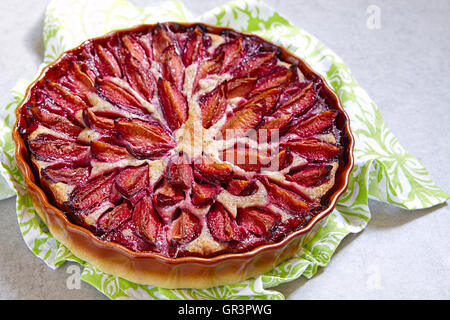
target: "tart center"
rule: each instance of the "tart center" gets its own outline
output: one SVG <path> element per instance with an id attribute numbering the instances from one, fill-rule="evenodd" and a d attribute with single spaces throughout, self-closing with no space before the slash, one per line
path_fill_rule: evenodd
<path id="1" fill-rule="evenodd" d="M 193 93 L 193 87 L 198 68 L 197 62 L 185 68 L 185 76 L 184 89 L 189 111 L 187 120 L 182 127 L 174 132 L 174 136 L 177 143 L 176 149 L 179 153 L 183 153 L 187 155 L 189 159 L 197 159 L 203 155 L 208 155 L 214 158 L 218 158 L 219 151 L 223 148 L 223 141 L 216 139 L 220 133 L 220 126 L 225 120 L 219 119 L 218 123 L 206 129 L 202 124 L 202 110 L 199 103 L 199 98 L 206 93 L 210 92 L 216 88 L 218 84 L 226 80 L 229 75 L 223 75 L 212 80 L 200 80 L 199 83 L 200 88 L 197 92 Z"/>

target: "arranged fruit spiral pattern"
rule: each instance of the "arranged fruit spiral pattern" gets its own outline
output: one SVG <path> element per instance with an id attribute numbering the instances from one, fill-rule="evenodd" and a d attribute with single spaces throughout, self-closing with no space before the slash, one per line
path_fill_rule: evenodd
<path id="1" fill-rule="evenodd" d="M 24 121 L 21 125 L 21 133 L 26 140 L 36 177 L 54 204 L 62 210 L 71 221 L 86 228 L 105 241 L 118 243 L 136 252 L 154 252 L 168 257 L 195 256 L 209 257 L 223 253 L 244 252 L 261 245 L 279 241 L 293 231 L 301 228 L 316 214 L 327 206 L 327 193 L 333 187 L 342 152 L 339 127 L 335 124 L 339 111 L 332 109 L 320 95 L 323 85 L 318 77 L 303 74 L 297 66 L 281 60 L 279 48 L 256 37 L 226 30 L 221 35 L 210 33 L 201 24 L 189 28 L 168 22 L 136 32 L 116 32 L 104 37 L 88 41 L 79 47 L 64 54 L 33 87 L 27 102 L 23 105 Z"/>

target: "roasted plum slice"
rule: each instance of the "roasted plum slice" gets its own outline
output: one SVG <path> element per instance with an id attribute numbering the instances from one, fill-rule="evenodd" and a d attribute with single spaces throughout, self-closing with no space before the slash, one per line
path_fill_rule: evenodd
<path id="1" fill-rule="evenodd" d="M 245 146 L 236 146 L 235 148 L 231 148 L 226 150 L 222 152 L 221 159 L 228 162 L 232 163 L 237 166 L 246 171 L 259 171 L 265 167 L 269 167 L 271 164 L 272 156 L 263 154 L 257 150 L 249 148 Z"/>
<path id="2" fill-rule="evenodd" d="M 316 91 L 313 85 L 309 84 L 307 87 L 301 90 L 296 94 L 292 96 L 289 100 L 279 107 L 272 115 L 275 119 L 277 116 L 282 114 L 289 113 L 295 116 L 299 116 L 311 107 L 317 99 Z"/>
<path id="3" fill-rule="evenodd" d="M 87 209 L 95 205 L 104 201 L 105 199 L 109 199 L 115 180 L 116 174 L 117 173 L 113 172 L 106 175 L 102 175 L 95 179 L 82 186 L 77 187 L 70 193 L 69 198 L 69 206 L 75 209 L 82 210 Z"/>
<path id="4" fill-rule="evenodd" d="M 147 110 L 142 104 L 136 96 L 125 87 L 115 78 L 106 78 L 102 79 L 98 78 L 97 81 L 96 87 L 101 96 L 112 103 L 133 113 L 142 114 L 147 113 Z"/>
<path id="5" fill-rule="evenodd" d="M 91 144 L 91 153 L 93 158 L 101 162 L 114 162 L 119 161 L 125 159 L 130 155 L 126 149 L 122 147 L 112 144 L 106 142 L 98 141 L 93 141 Z"/>
<path id="6" fill-rule="evenodd" d="M 190 163 L 188 158 L 184 156 L 180 156 L 178 157 L 173 157 L 168 165 L 166 177 L 169 184 L 176 188 L 184 190 L 191 188 L 194 180 L 192 167 Z"/>
<path id="7" fill-rule="evenodd" d="M 274 227 L 280 220 L 280 215 L 258 208 L 254 207 L 248 208 L 239 208 L 236 219 L 237 224 L 241 226 L 254 234 L 258 236 L 270 236 L 271 232 Z"/>
<path id="8" fill-rule="evenodd" d="M 234 179 L 229 182 L 229 183 L 226 188 L 226 190 L 230 193 L 235 196 L 249 196 L 255 193 L 257 193 L 256 192 L 258 188 L 255 182 L 255 181 L 244 179 Z"/>
<path id="9" fill-rule="evenodd" d="M 84 184 L 87 182 L 90 175 L 90 167 L 80 167 L 76 168 L 64 166 L 54 165 L 55 166 L 50 166 L 42 169 L 41 172 L 43 176 L 53 182 L 59 182 L 64 183 L 70 185 L 74 185 L 79 186 Z"/>
<path id="10" fill-rule="evenodd" d="M 265 187 L 268 192 L 268 195 L 272 202 L 276 204 L 282 208 L 291 212 L 294 214 L 300 214 L 312 208 L 312 205 L 304 198 L 297 193 L 270 180 L 266 177 L 262 177 L 261 181 Z"/>
<path id="11" fill-rule="evenodd" d="M 208 214 L 207 217 L 207 224 L 212 236 L 218 241 L 223 242 L 234 240 L 239 240 L 241 236 L 240 231 L 237 226 L 235 221 L 232 218 L 226 209 L 220 204 L 216 203 Z"/>
<path id="12" fill-rule="evenodd" d="M 160 231 L 162 225 L 159 217 L 156 211 L 154 210 L 152 202 L 150 197 L 146 196 L 139 201 L 134 208 L 132 215 L 132 220 L 137 228 L 137 233 L 147 241 L 150 243 L 154 244 Z"/>
<path id="13" fill-rule="evenodd" d="M 331 126 L 337 115 L 336 111 L 328 110 L 316 115 L 309 118 L 296 124 L 294 127 L 289 130 L 289 134 L 293 134 L 297 136 L 302 138 L 309 137 L 313 136 L 322 132 Z"/>
<path id="14" fill-rule="evenodd" d="M 263 52 L 258 54 L 257 54 L 244 59 L 235 69 L 230 72 L 238 78 L 243 77 L 247 77 L 252 75 L 257 74 L 258 69 L 267 63 L 271 61 L 276 65 L 276 59 L 275 59 L 277 52 Z"/>
<path id="15" fill-rule="evenodd" d="M 202 124 L 205 129 L 209 128 L 217 122 L 224 114 L 226 109 L 227 101 L 226 95 L 227 89 L 227 84 L 225 80 L 224 82 L 214 89 L 208 93 L 199 98 L 199 102 L 201 110 Z"/>
<path id="16" fill-rule="evenodd" d="M 94 112 L 88 109 L 84 109 L 83 112 L 84 120 L 88 127 L 102 134 L 110 135 L 114 134 L 112 132 L 115 127 L 114 122 L 114 120 L 104 117 L 96 115 Z"/>
<path id="17" fill-rule="evenodd" d="M 61 83 L 75 93 L 80 96 L 85 96 L 88 94 L 96 91 L 95 86 L 95 76 L 92 71 L 85 63 L 72 63 L 70 68 L 68 68 L 68 72 L 67 76 L 63 79 Z"/>
<path id="18" fill-rule="evenodd" d="M 270 113 L 277 103 L 280 96 L 280 94 L 282 90 L 279 88 L 273 88 L 263 91 L 251 96 L 251 98 L 247 101 L 246 105 L 250 105 L 255 103 L 259 101 L 264 101 L 266 106 L 266 113 Z"/>
<path id="19" fill-rule="evenodd" d="M 123 202 L 111 210 L 103 214 L 99 219 L 97 223 L 97 228 L 99 233 L 107 233 L 112 231 L 118 228 L 132 217 L 132 209 L 131 205 L 127 202 Z"/>
<path id="20" fill-rule="evenodd" d="M 124 64 L 124 72 L 126 76 L 128 81 L 133 89 L 137 91 L 142 97 L 148 101 L 151 101 L 152 98 L 156 89 L 156 81 L 153 75 L 148 71 L 147 66 L 144 67 L 136 58 L 130 57 L 127 63 Z M 142 60 L 144 61 L 148 64 L 147 60 Z"/>
<path id="21" fill-rule="evenodd" d="M 233 169 L 231 165 L 224 162 L 220 162 L 208 157 L 204 157 L 199 161 L 194 162 L 194 168 L 195 172 L 193 172 L 198 174 L 195 176 L 201 180 L 206 180 L 206 182 L 215 184 L 220 183 L 225 183 L 231 180 L 233 176 Z"/>
<path id="22" fill-rule="evenodd" d="M 33 96 L 32 100 L 27 106 L 27 108 L 35 106 L 55 114 L 63 116 L 67 116 L 70 120 L 74 120 L 74 113 L 70 111 L 67 112 L 59 105 L 41 88 L 36 87 L 38 88 L 34 88 Z M 29 121 L 33 119 L 32 118 L 27 120 Z"/>
<path id="23" fill-rule="evenodd" d="M 112 231 L 101 236 L 101 239 L 108 242 L 114 242 L 122 245 L 131 250 L 138 252 L 145 252 L 152 251 L 153 245 L 138 235 L 138 228 L 131 218 L 130 219 L 116 229 Z"/>
<path id="24" fill-rule="evenodd" d="M 175 146 L 175 143 L 171 136 L 156 122 L 151 123 L 135 119 L 115 119 L 115 129 L 122 140 L 125 146 L 131 154 L 138 158 L 153 158 L 162 156 Z"/>
<path id="25" fill-rule="evenodd" d="M 207 258 L 222 254 L 247 252 L 259 246 L 280 241 L 293 231 L 304 227 L 309 218 L 321 212 L 329 202 L 329 196 L 344 158 L 348 137 L 342 130 L 342 120 L 346 117 L 329 96 L 324 82 L 302 62 L 292 57 L 284 50 L 257 37 L 225 29 L 219 32 L 214 28 L 199 24 L 187 26 L 174 23 L 159 23 L 116 32 L 91 40 L 65 54 L 38 79 L 20 109 L 20 134 L 25 141 L 34 177 L 49 194 L 50 202 L 57 207 L 74 223 L 86 228 L 103 241 L 116 243 L 136 252 L 150 252 L 169 258 L 192 256 Z"/>
<path id="26" fill-rule="evenodd" d="M 248 77 L 244 78 L 236 78 L 227 82 L 226 98 L 230 99 L 237 98 L 237 97 L 241 98 L 245 98 L 252 91 L 255 86 L 257 81 L 257 77 Z"/>
<path id="27" fill-rule="evenodd" d="M 175 44 L 174 40 L 172 37 L 171 32 L 168 31 L 165 26 L 161 24 L 157 24 L 153 32 L 153 39 L 152 43 L 153 53 L 153 57 L 155 61 L 159 61 L 161 60 L 161 56 L 165 49 L 170 46 Z"/>
<path id="28" fill-rule="evenodd" d="M 158 85 L 159 95 L 162 107 L 163 113 L 165 116 L 169 127 L 172 131 L 176 130 L 182 126 L 188 117 L 188 111 L 187 102 L 181 91 L 173 84 L 159 77 L 158 81 Z"/>
<path id="29" fill-rule="evenodd" d="M 286 86 L 286 84 L 292 80 L 294 76 L 294 72 L 293 68 L 282 68 L 270 73 L 264 77 L 260 78 L 257 82 L 255 92 L 262 92 L 269 89 L 274 88 Z"/>
<path id="30" fill-rule="evenodd" d="M 169 242 L 174 243 L 179 245 L 188 243 L 197 238 L 200 232 L 200 224 L 198 218 L 193 214 L 183 209 L 180 212 L 178 216 L 173 220 L 169 226 L 169 229 L 167 233 L 167 238 Z"/>
<path id="31" fill-rule="evenodd" d="M 216 186 L 211 184 L 201 183 L 194 183 L 192 186 L 192 191 L 191 202 L 196 206 L 202 206 L 211 205 L 215 200 L 215 196 L 220 192 L 220 188 Z"/>
<path id="32" fill-rule="evenodd" d="M 309 139 L 290 141 L 283 143 L 282 147 L 291 149 L 290 150 L 294 153 L 298 154 L 303 157 L 310 161 L 325 161 L 336 156 L 340 151 L 341 149 L 337 146 L 321 140 L 313 138 L 309 138 Z"/>
<path id="33" fill-rule="evenodd" d="M 28 142 L 31 153 L 35 156 L 36 159 L 49 162 L 58 162 L 71 163 L 75 165 L 83 165 L 88 163 L 91 157 L 88 146 L 81 145 L 75 142 L 57 138 L 52 136 L 41 134 L 34 139 Z"/>
<path id="34" fill-rule="evenodd" d="M 78 111 L 86 109 L 88 106 L 83 99 L 78 96 L 60 84 L 52 81 L 48 81 L 45 85 L 39 92 L 44 95 L 50 98 L 54 104 L 61 108 L 62 111 L 67 114 L 73 119 L 77 119 L 76 118 Z"/>
<path id="35" fill-rule="evenodd" d="M 182 59 L 175 46 L 171 45 L 164 50 L 161 56 L 162 71 L 164 78 L 175 86 L 178 90 L 182 90 L 182 87 L 184 83 L 184 67 Z"/>
<path id="36" fill-rule="evenodd" d="M 267 111 L 267 105 L 264 99 L 261 99 L 256 102 L 246 105 L 241 109 L 236 112 L 230 117 L 222 128 L 220 132 L 222 137 L 228 140 L 229 139 L 245 136 L 260 123 Z"/>
<path id="37" fill-rule="evenodd" d="M 221 68 L 221 73 L 225 73 L 229 71 L 238 65 L 242 59 L 243 55 L 243 43 L 242 45 L 243 40 L 239 37 L 238 39 L 232 40 L 221 45 L 217 50 L 217 55 L 223 54 L 223 58 Z"/>
<path id="38" fill-rule="evenodd" d="M 128 52 L 129 56 L 133 58 L 144 70 L 150 69 L 151 65 L 151 61 L 148 56 L 151 52 L 150 51 L 150 44 L 149 40 L 144 37 L 134 37 L 130 35 L 126 35 L 121 38 L 124 47 L 124 51 Z"/>
<path id="39" fill-rule="evenodd" d="M 194 79 L 193 84 L 192 92 L 195 93 L 197 92 L 199 88 L 199 84 L 200 80 L 205 78 L 209 75 L 211 75 L 217 73 L 221 68 L 224 55 L 222 51 L 221 53 L 215 56 L 216 57 L 211 57 L 199 63 L 196 75 Z"/>
<path id="40" fill-rule="evenodd" d="M 312 187 L 316 186 L 320 184 L 329 178 L 331 171 L 333 167 L 330 165 L 313 165 L 302 168 L 298 171 L 285 176 L 289 181 L 293 181 L 303 186 L 308 187 Z"/>
<path id="41" fill-rule="evenodd" d="M 201 61 L 207 54 L 206 49 L 206 45 L 205 36 L 203 30 L 198 26 L 197 26 L 191 30 L 187 36 L 188 38 L 183 49 L 182 59 L 186 67 L 190 65 L 195 62 Z"/>
<path id="42" fill-rule="evenodd" d="M 28 111 L 30 113 L 30 117 L 35 121 L 52 130 L 63 134 L 72 139 L 76 139 L 83 129 L 83 128 L 66 118 L 57 114 L 53 113 L 41 108 L 34 106 L 29 106 Z"/>
<path id="43" fill-rule="evenodd" d="M 277 107 L 275 111 L 271 114 L 264 118 L 262 123 L 259 128 L 259 130 L 264 129 L 268 130 L 269 132 L 268 136 L 270 136 L 272 130 L 278 130 L 280 136 L 286 132 L 286 128 L 292 119 L 292 118 L 300 115 L 313 105 L 316 100 L 315 90 L 310 84 L 308 87 L 291 97 L 288 101 Z"/>
<path id="44" fill-rule="evenodd" d="M 124 197 L 128 198 L 132 197 L 141 191 L 148 186 L 149 182 L 149 169 L 147 164 L 139 167 L 133 167 L 127 168 L 121 171 L 116 177 L 116 186 L 118 190 Z"/>
<path id="45" fill-rule="evenodd" d="M 111 51 L 104 46 L 98 43 L 95 48 L 95 53 L 94 59 L 96 67 L 102 77 L 115 77 L 122 78 L 122 72 L 118 62 Z"/>
<path id="46" fill-rule="evenodd" d="M 153 198 L 155 203 L 157 207 L 164 207 L 173 206 L 184 200 L 185 196 L 184 192 L 171 186 L 165 179 L 161 184 L 159 188 L 154 192 Z"/>

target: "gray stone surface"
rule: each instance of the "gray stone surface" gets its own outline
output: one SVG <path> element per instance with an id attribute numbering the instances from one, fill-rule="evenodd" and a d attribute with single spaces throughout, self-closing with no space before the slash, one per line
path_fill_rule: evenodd
<path id="1" fill-rule="evenodd" d="M 449 26 L 450 2 L 442 0 L 398 0 L 342 1 L 324 0 L 280 0 L 267 2 L 291 21 L 316 36 L 345 60 L 358 81 L 377 104 L 388 126 L 410 152 L 419 158 L 429 170 L 438 186 L 450 193 L 448 166 L 450 158 L 449 140 L 450 106 L 450 39 L 448 35 Z M 449 209 L 447 205 L 425 210 L 408 211 L 375 202 L 370 202 L 373 217 L 366 230 L 356 235 L 351 235 L 344 240 L 328 267 L 321 269 L 312 280 L 300 279 L 277 287 L 288 299 L 450 299 L 450 228 Z M 83 282 L 79 289 L 69 289 L 67 283 L 70 276 L 67 263 L 57 270 L 51 270 L 28 250 L 20 234 L 15 214 L 15 198 L 0 201 L 1 222 L 0 230 L 0 299 L 106 299 L 103 295 Z M 0 91 L 0 105 L 5 105 L 9 90 L 19 77 L 32 78 L 43 57 L 43 49 L 41 32 L 45 7 L 49 0 L 1 0 L 0 5 Z M 366 26 L 368 5 L 377 5 L 381 10 L 381 29 L 369 30 Z M 209 1 L 191 0 L 186 2 L 194 14 L 200 14 L 226 1 Z M 148 5 L 162 1 L 133 0 L 136 5 Z"/>

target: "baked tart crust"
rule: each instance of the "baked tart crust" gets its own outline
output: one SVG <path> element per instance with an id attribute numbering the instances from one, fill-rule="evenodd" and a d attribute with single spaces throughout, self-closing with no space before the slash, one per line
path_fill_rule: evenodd
<path id="1" fill-rule="evenodd" d="M 333 209 L 339 196 L 345 191 L 353 162 L 353 140 L 347 116 L 336 95 L 321 77 L 304 62 L 287 51 L 256 36 L 225 28 L 196 23 L 170 23 L 145 25 L 114 32 L 88 41 L 64 54 L 44 70 L 40 76 L 28 89 L 25 99 L 18 108 L 13 136 L 17 146 L 16 158 L 36 210 L 55 237 L 77 256 L 104 271 L 138 283 L 171 288 L 189 287 L 200 288 L 235 283 L 268 271 L 295 253 L 308 235 L 318 227 L 318 222 Z"/>

